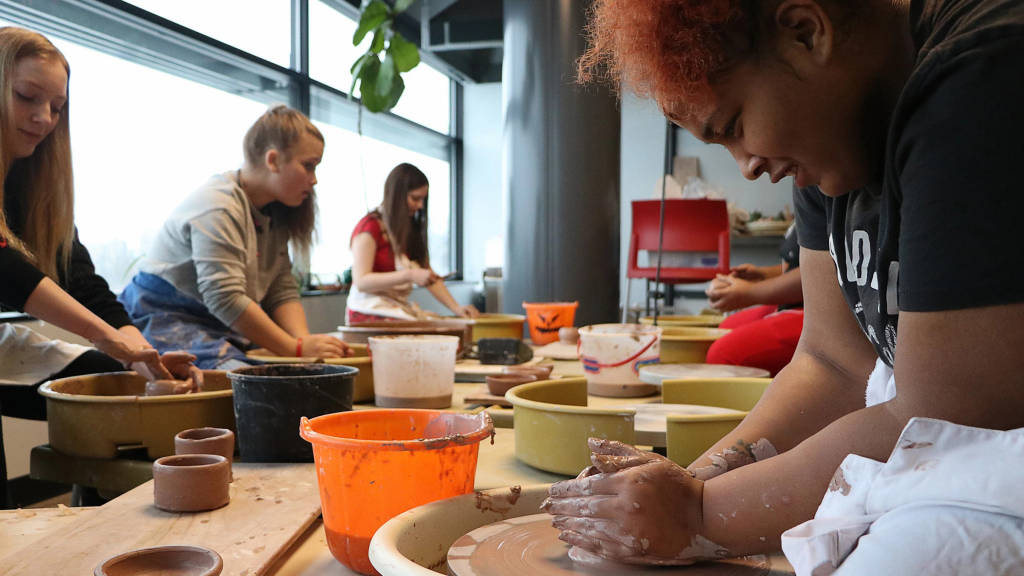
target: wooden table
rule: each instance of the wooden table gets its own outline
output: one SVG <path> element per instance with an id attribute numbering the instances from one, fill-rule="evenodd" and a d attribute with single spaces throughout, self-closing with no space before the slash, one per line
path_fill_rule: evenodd
<path id="1" fill-rule="evenodd" d="M 44 550 L 61 566 L 66 566 L 50 540 L 74 532 L 79 520 L 99 516 L 99 512 L 117 511 L 123 519 L 105 528 L 109 531 L 122 534 L 125 542 L 141 542 L 148 546 L 148 539 L 130 530 L 133 515 L 154 516 L 147 521 L 156 522 L 162 532 L 172 534 L 206 525 L 223 526 L 227 515 L 238 512 L 238 507 L 249 504 L 244 499 L 245 495 L 255 496 L 245 485 L 235 486 L 232 503 L 228 507 L 199 515 L 161 513 L 149 504 L 153 485 L 147 483 L 99 508 L 71 508 L 0 511 L 0 574 L 45 573 L 20 571 L 13 558 L 25 564 L 25 558 Z M 294 530 L 294 534 L 277 538 L 285 542 L 285 548 L 275 555 L 269 550 L 259 550 L 271 557 L 264 573 L 280 576 L 351 576 L 356 574 L 335 560 L 328 549 L 321 520 L 316 518 L 303 529 Z M 514 435 L 512 430 L 497 429 L 494 445 L 486 441 L 481 443 L 475 485 L 478 490 L 520 484 L 525 485 L 558 481 L 565 477 L 533 469 L 514 458 Z M 201 538 L 225 557 L 225 575 L 255 574 L 260 572 L 228 571 L 228 559 L 251 554 L 261 546 L 233 533 L 223 544 L 214 544 L 210 534 Z M 315 495 L 312 464 L 300 465 L 302 476 L 309 476 L 307 485 L 302 488 L 305 496 L 295 499 L 308 505 L 311 494 Z M 236 481 L 247 474 L 262 474 L 265 470 L 283 465 L 235 464 Z M 253 508 L 251 525 L 259 525 L 263 533 L 267 532 L 266 523 L 273 521 L 273 517 Z M 773 566 L 788 566 L 780 555 L 772 558 Z M 263 492 L 273 493 L 274 483 L 268 482 Z M 120 546 L 126 550 L 135 546 Z"/>

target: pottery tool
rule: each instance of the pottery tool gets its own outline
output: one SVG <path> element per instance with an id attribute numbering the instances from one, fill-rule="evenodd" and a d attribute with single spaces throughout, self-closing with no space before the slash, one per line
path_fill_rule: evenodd
<path id="1" fill-rule="evenodd" d="M 31 552 L 22 547 L 0 558 L 1 574 L 91 574 L 95 566 L 106 558 L 134 549 L 163 545 L 196 545 L 215 550 L 224 558 L 224 574 L 263 574 L 274 563 L 320 514 L 320 500 L 313 464 L 235 464 L 230 503 L 221 509 L 200 513 L 173 513 L 160 511 L 153 504 L 153 484 L 148 482 L 63 526 L 45 538 L 31 543 Z"/>
<path id="2" fill-rule="evenodd" d="M 685 566 L 668 567 L 628 565 L 607 561 L 592 565 L 577 564 L 568 557 L 569 545 L 558 539 L 559 530 L 551 526 L 552 516 L 544 513 L 507 519 L 476 529 L 455 541 L 449 549 L 447 557 L 449 572 L 455 576 L 517 576 L 523 574 L 534 574 L 540 576 L 618 575 L 641 576 L 759 576 L 772 574 L 772 565 L 769 557 L 763 555 Z"/>

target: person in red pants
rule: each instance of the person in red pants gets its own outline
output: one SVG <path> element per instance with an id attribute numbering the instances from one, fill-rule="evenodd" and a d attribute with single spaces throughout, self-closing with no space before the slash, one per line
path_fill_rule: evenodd
<path id="1" fill-rule="evenodd" d="M 774 376 L 791 360 L 801 333 L 803 322 L 802 297 L 799 264 L 799 249 L 795 226 L 790 226 L 780 249 L 781 262 L 778 266 L 762 267 L 746 264 L 733 269 L 729 275 L 719 275 L 710 285 L 707 291 L 712 308 L 724 312 L 740 310 L 728 316 L 719 328 L 732 330 L 712 345 L 707 354 L 707 363 L 747 366 L 766 369 Z"/>

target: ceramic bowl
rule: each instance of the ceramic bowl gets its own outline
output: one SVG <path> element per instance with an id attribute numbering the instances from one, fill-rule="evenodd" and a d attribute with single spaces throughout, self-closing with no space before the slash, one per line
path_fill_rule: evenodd
<path id="1" fill-rule="evenodd" d="M 212 454 L 224 456 L 230 463 L 233 459 L 235 444 L 235 436 L 231 430 L 221 428 L 205 427 L 185 430 L 175 435 L 175 453 L 179 455 L 186 454 Z"/>
<path id="2" fill-rule="evenodd" d="M 208 454 L 187 454 L 162 457 L 153 463 L 154 501 L 157 508 L 172 512 L 193 512 L 211 510 L 224 506 L 230 501 L 229 486 L 231 479 L 231 469 L 229 461 L 223 456 Z"/>
<path id="3" fill-rule="evenodd" d="M 553 370 L 554 366 L 550 364 L 545 365 L 530 365 L 508 366 L 503 368 L 502 373 L 508 375 L 517 375 L 522 374 L 535 376 L 539 380 L 544 380 L 549 379 Z"/>
<path id="4" fill-rule="evenodd" d="M 516 386 L 535 381 L 539 378 L 534 375 L 526 373 L 509 373 L 511 374 L 491 375 L 486 377 L 486 383 L 490 394 L 497 396 L 504 396 L 507 391 Z"/>
<path id="5" fill-rule="evenodd" d="M 161 546 L 134 550 L 109 558 L 94 569 L 94 576 L 136 576 L 144 574 L 157 574 L 165 576 L 218 576 L 223 571 L 223 562 L 221 556 L 213 550 L 196 546 Z"/>

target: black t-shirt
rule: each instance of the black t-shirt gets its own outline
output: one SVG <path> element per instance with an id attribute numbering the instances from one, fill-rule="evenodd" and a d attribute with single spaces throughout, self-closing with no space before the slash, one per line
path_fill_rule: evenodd
<path id="1" fill-rule="evenodd" d="M 787 266 L 787 270 L 795 269 L 799 267 L 799 249 L 798 236 L 795 224 L 789 227 L 785 233 L 779 252 L 780 257 Z"/>
<path id="2" fill-rule="evenodd" d="M 794 192 L 800 245 L 812 250 L 830 250 L 846 300 L 883 361 L 893 365 L 899 311 L 923 312 L 959 309 L 1024 302 L 1024 255 L 1016 245 L 1016 228 L 1024 216 L 1024 187 L 1021 183 L 1022 137 L 1024 126 L 1024 3 L 1019 0 L 914 0 L 911 5 L 911 29 L 919 54 L 890 121 L 882 182 L 832 199 L 812 187 Z"/>

